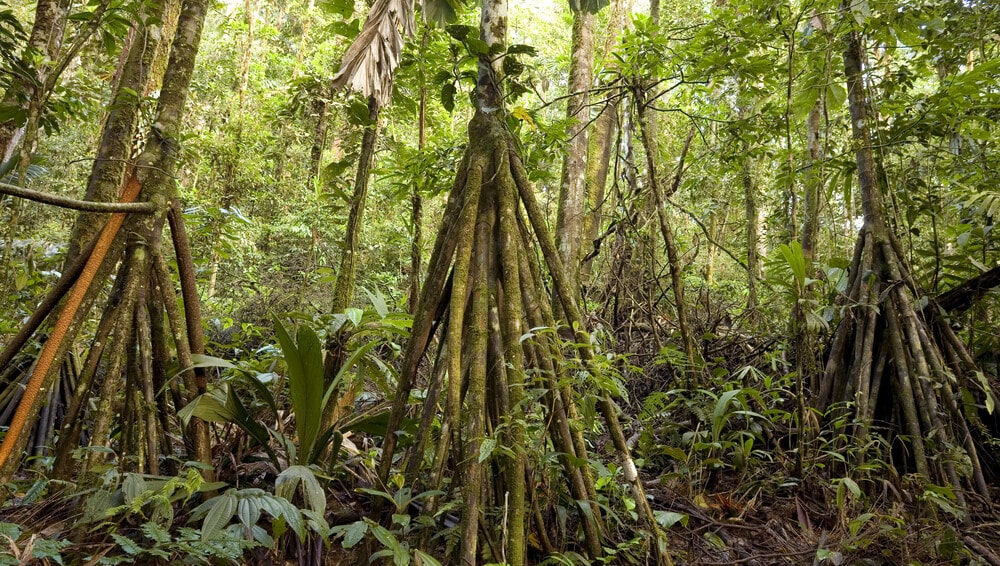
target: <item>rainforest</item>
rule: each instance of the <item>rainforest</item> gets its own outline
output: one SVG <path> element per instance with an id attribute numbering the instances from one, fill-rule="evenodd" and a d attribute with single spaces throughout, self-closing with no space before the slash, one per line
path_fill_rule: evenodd
<path id="1" fill-rule="evenodd" d="M 204 564 L 303 565 L 1000 565 L 1000 270 L 1000 244 L 992 237 L 1000 201 L 1000 4 L 978 0 L 0 0 L 0 565 Z"/>

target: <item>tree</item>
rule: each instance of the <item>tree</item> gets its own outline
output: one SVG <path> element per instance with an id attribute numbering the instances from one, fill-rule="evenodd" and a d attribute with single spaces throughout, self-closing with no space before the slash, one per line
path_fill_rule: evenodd
<path id="1" fill-rule="evenodd" d="M 876 171 L 866 87 L 863 42 L 865 37 L 854 28 L 855 19 L 848 3 L 840 5 L 841 24 L 849 29 L 845 32 L 843 58 L 852 128 L 852 146 L 855 152 L 864 220 L 851 264 L 847 295 L 847 310 L 834 336 L 816 405 L 824 409 L 835 403 L 851 402 L 855 418 L 852 436 L 863 441 L 879 419 L 891 422 L 897 435 L 905 436 L 911 451 L 906 460 L 926 482 L 952 486 L 963 509 L 965 482 L 948 450 L 961 447 L 971 467 L 970 486 L 984 498 L 990 498 L 974 438 L 954 386 L 964 387 L 971 358 L 948 324 L 929 325 L 919 314 L 916 297 L 923 294 L 911 272 L 901 246 L 891 228 Z M 900 405 L 892 415 L 880 415 L 880 395 L 888 395 Z M 963 369 L 948 365 L 947 359 L 963 360 Z"/>
<path id="2" fill-rule="evenodd" d="M 197 310 L 197 295 L 190 291 L 192 269 L 182 282 L 185 287 L 187 335 L 183 332 L 170 277 L 159 246 L 161 232 L 169 211 L 174 210 L 173 231 L 176 247 L 181 248 L 179 263 L 184 270 L 183 247 L 186 241 L 175 204 L 176 192 L 172 174 L 176 163 L 177 140 L 207 7 L 202 0 L 184 2 L 157 106 L 156 123 L 151 139 L 127 176 L 121 201 L 132 202 L 141 195 L 155 213 L 130 219 L 125 256 L 112 294 L 113 300 L 105 307 L 103 333 L 99 331 L 85 377 L 80 380 L 75 397 L 78 412 L 90 387 L 108 334 L 114 331 L 113 347 L 107 355 L 108 371 L 100 389 L 99 408 L 91 439 L 93 446 L 104 446 L 108 440 L 113 406 L 122 387 L 124 357 L 126 352 L 137 348 L 151 356 L 153 331 L 147 332 L 150 323 L 163 317 L 149 315 L 146 299 L 152 297 L 145 286 L 155 272 L 163 297 L 160 308 L 167 308 L 182 366 L 191 368 L 190 351 L 200 352 L 200 316 Z M 20 462 L 14 455 L 22 451 L 44 398 L 38 395 L 53 379 L 61 357 L 79 329 L 79 324 L 74 322 L 100 268 L 119 235 L 125 214 L 117 213 L 108 221 L 88 256 L 33 370 L 8 432 L 0 448 L 0 477 L 9 482 Z M 154 377 L 151 366 L 130 364 L 127 373 L 127 392 L 142 393 L 142 398 L 126 394 L 126 411 L 132 411 L 132 424 L 155 425 L 157 421 L 148 419 L 153 406 Z M 195 457 L 208 465 L 212 461 L 207 426 L 195 419 L 189 437 Z M 205 391 L 204 376 L 188 370 L 185 377 L 189 399 Z M 140 449 L 138 453 L 155 469 L 157 438 L 153 429 L 147 430 L 150 450 Z M 73 435 L 65 435 L 66 441 L 61 452 L 64 459 L 69 457 Z M 100 458 L 100 452 L 91 452 L 87 465 L 91 468 Z M 78 425 L 73 417 L 66 422 L 71 427 Z M 161 385 L 166 381 L 161 373 Z"/>
<path id="3" fill-rule="evenodd" d="M 582 240 L 584 235 L 586 190 L 586 175 L 588 159 L 590 115 L 589 92 L 593 84 L 593 70 L 595 50 L 594 25 L 595 16 L 589 7 L 570 2 L 573 13 L 573 27 L 566 115 L 571 124 L 567 130 L 568 143 L 563 159 L 561 185 L 555 237 L 564 266 L 568 269 L 571 283 L 578 288 L 579 280 Z"/>
<path id="4" fill-rule="evenodd" d="M 509 495 L 506 556 L 510 564 L 523 564 L 526 557 L 528 493 L 525 482 L 526 465 L 524 392 L 526 371 L 534 364 L 549 377 L 548 408 L 563 425 L 553 430 L 555 444 L 563 447 L 565 475 L 576 499 L 594 502 L 588 487 L 585 444 L 567 426 L 575 410 L 575 393 L 557 385 L 556 364 L 546 359 L 557 351 L 548 338 L 535 345 L 520 341 L 526 328 L 556 324 L 539 293 L 542 286 L 539 267 L 533 264 L 533 241 L 539 243 L 561 306 L 575 334 L 583 364 L 594 374 L 598 371 L 578 307 L 575 290 L 549 232 L 515 144 L 504 121 L 503 58 L 515 56 L 506 49 L 507 5 L 505 0 L 484 0 L 480 21 L 477 83 L 475 93 L 475 114 L 469 125 L 469 144 L 455 180 L 430 261 L 401 368 L 397 392 L 387 427 L 378 473 L 387 484 L 394 460 L 397 438 L 419 367 L 441 312 L 448 315 L 441 326 L 442 348 L 435 374 L 448 376 L 447 389 L 436 380 L 424 406 L 423 427 L 418 431 L 406 470 L 412 481 L 430 439 L 428 413 L 435 413 L 439 390 L 445 399 L 430 488 L 439 488 L 450 450 L 473 457 L 458 457 L 463 499 L 460 562 L 471 565 L 480 563 L 479 514 L 491 502 L 482 498 L 486 483 Z M 649 551 L 662 563 L 670 563 L 665 541 L 648 503 L 609 392 L 604 391 L 598 403 L 647 529 L 656 535 Z M 485 466 L 482 452 L 487 420 L 492 430 L 503 425 L 511 454 L 500 467 Z M 381 76 L 354 74 L 353 82 L 363 94 L 392 83 L 383 66 Z M 392 62 L 399 49 L 371 49 L 363 34 L 350 50 L 386 54 L 382 60 Z M 596 525 L 587 525 L 587 547 L 594 556 L 601 552 Z M 383 3 L 374 5 L 368 22 L 386 9 Z M 526 222 L 519 212 L 522 204 L 528 216 Z M 362 67 L 374 72 L 378 65 Z"/>

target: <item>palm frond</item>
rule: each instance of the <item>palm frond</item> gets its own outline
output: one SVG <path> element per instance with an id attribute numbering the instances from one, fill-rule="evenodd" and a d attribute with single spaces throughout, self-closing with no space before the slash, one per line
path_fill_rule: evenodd
<path id="1" fill-rule="evenodd" d="M 389 102 L 395 70 L 398 66 L 405 39 L 414 37 L 414 7 L 413 0 L 376 0 L 372 7 L 362 30 L 345 54 L 339 71 L 332 81 L 332 86 L 336 89 L 347 87 L 368 97 L 374 97 L 379 106 L 383 107 Z"/>

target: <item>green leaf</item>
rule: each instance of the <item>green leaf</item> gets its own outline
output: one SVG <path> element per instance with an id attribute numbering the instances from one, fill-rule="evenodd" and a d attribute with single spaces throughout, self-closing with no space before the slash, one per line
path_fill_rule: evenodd
<path id="1" fill-rule="evenodd" d="M 417 566 L 442 566 L 440 562 L 430 555 L 420 550 L 415 550 L 416 562 Z"/>
<path id="2" fill-rule="evenodd" d="M 871 12 L 868 0 L 859 0 L 850 3 L 850 9 L 856 21 L 859 25 L 864 25 L 865 21 L 871 16 Z"/>
<path id="3" fill-rule="evenodd" d="M 326 501 L 325 493 L 312 470 L 305 466 L 294 464 L 279 474 L 275 481 L 275 494 L 290 501 L 295 500 L 295 494 L 300 484 L 302 487 L 303 499 L 307 507 L 318 513 L 325 513 Z"/>
<path id="4" fill-rule="evenodd" d="M 364 126 L 372 125 L 372 121 L 369 110 L 368 105 L 364 102 L 360 100 L 354 100 L 351 104 L 349 110 L 350 113 L 349 117 L 351 122 L 357 125 Z"/>
<path id="5" fill-rule="evenodd" d="M 827 96 L 829 103 L 828 105 L 830 109 L 842 107 L 847 97 L 847 92 L 845 87 L 836 82 L 830 82 L 827 86 Z"/>
<path id="6" fill-rule="evenodd" d="M 325 11 L 333 15 L 339 15 L 341 18 L 346 19 L 352 15 L 354 10 L 354 2 L 351 0 L 321 0 L 319 7 Z"/>
<path id="7" fill-rule="evenodd" d="M 841 478 L 841 483 L 845 485 L 852 495 L 856 498 L 861 498 L 861 490 L 858 484 L 852 479 L 848 477 Z"/>
<path id="8" fill-rule="evenodd" d="M 122 484 L 122 490 L 126 503 L 129 503 L 138 497 L 147 490 L 146 482 L 140 474 L 130 473 L 125 475 L 126 476 Z"/>
<path id="9" fill-rule="evenodd" d="M 354 308 L 347 308 L 344 312 L 347 317 L 353 324 L 356 327 L 360 326 L 364 315 L 364 311 L 360 309 Z"/>
<path id="10" fill-rule="evenodd" d="M 657 523 L 661 526 L 668 529 L 672 527 L 675 524 L 679 523 L 686 528 L 689 518 L 688 514 L 666 511 L 656 510 L 654 513 Z"/>
<path id="11" fill-rule="evenodd" d="M 291 338 L 279 320 L 275 317 L 276 331 L 285 359 L 288 370 L 288 380 L 293 412 L 295 416 L 298 445 L 299 464 L 305 464 L 312 451 L 313 445 L 318 435 L 322 417 L 322 404 L 324 395 L 322 347 L 316 333 L 306 325 L 301 325 L 297 333 L 297 345 Z"/>
<path id="12" fill-rule="evenodd" d="M 479 457 L 478 461 L 481 463 L 488 459 L 497 446 L 497 442 L 495 438 L 489 437 L 484 438 L 481 444 L 479 452 Z"/>
<path id="13" fill-rule="evenodd" d="M 214 503 L 208 512 L 202 524 L 202 534 L 201 538 L 202 542 L 207 542 L 224 529 L 229 523 L 237 509 L 236 489 L 230 489 L 224 495 L 217 496 L 209 501 Z"/>
<path id="14" fill-rule="evenodd" d="M 392 533 L 380 525 L 376 524 L 371 524 L 371 532 L 380 543 L 386 548 L 394 551 L 396 548 L 400 548 L 400 544 Z"/>
<path id="15" fill-rule="evenodd" d="M 351 548 L 361 541 L 368 530 L 368 525 L 363 521 L 357 521 L 347 526 L 345 532 L 342 547 L 346 549 Z"/>
<path id="16" fill-rule="evenodd" d="M 445 27 L 446 33 L 455 39 L 461 42 L 473 32 L 475 28 L 465 25 L 449 25 Z"/>
<path id="17" fill-rule="evenodd" d="M 112 533 L 112 538 L 125 553 L 134 556 L 140 554 L 143 550 L 136 542 L 124 536 L 117 533 Z"/>
<path id="18" fill-rule="evenodd" d="M 375 310 L 381 319 L 384 319 L 387 315 L 389 311 L 385 298 L 381 293 L 376 290 L 374 293 L 365 288 L 364 291 L 369 298 Z"/>
<path id="19" fill-rule="evenodd" d="M 188 404 L 178 411 L 178 416 L 186 427 L 192 416 L 208 422 L 225 423 L 235 422 L 233 413 L 227 407 L 224 399 L 226 394 L 225 388 L 220 388 L 198 396 Z M 224 397 L 220 400 L 220 394 Z"/>
<path id="20" fill-rule="evenodd" d="M 404 528 L 409 524 L 411 520 L 411 515 L 404 513 L 400 514 L 398 513 L 392 515 L 392 520 L 394 524 L 397 524 Z"/>
<path id="21" fill-rule="evenodd" d="M 256 524 L 260 517 L 261 512 L 261 508 L 258 501 L 250 497 L 241 497 L 238 499 L 237 512 L 237 516 L 244 527 L 250 530 Z"/>
<path id="22" fill-rule="evenodd" d="M 743 390 L 736 389 L 724 392 L 717 401 L 713 412 L 713 440 L 717 440 L 725 423 L 728 419 L 728 408 L 730 404 Z"/>
<path id="23" fill-rule="evenodd" d="M 469 49 L 471 54 L 480 56 L 483 55 L 488 55 L 490 51 L 490 46 L 485 42 L 475 37 L 467 37 L 464 42 Z"/>
<path id="24" fill-rule="evenodd" d="M 441 96 L 441 101 L 442 105 L 449 113 L 454 110 L 455 102 L 455 96 L 457 92 L 456 84 L 452 83 L 446 83 L 442 85 Z"/>
<path id="25" fill-rule="evenodd" d="M 452 0 L 424 0 L 422 4 L 424 19 L 426 22 L 436 24 L 442 26 L 455 22 L 458 18 L 458 4 Z"/>

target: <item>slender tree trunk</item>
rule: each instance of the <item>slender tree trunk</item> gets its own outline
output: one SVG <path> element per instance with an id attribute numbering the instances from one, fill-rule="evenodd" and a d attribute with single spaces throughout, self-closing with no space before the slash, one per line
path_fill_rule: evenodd
<path id="1" fill-rule="evenodd" d="M 586 174 L 586 192 L 591 212 L 584 217 L 584 245 L 582 250 L 588 258 L 581 267 L 581 284 L 588 285 L 594 257 L 587 250 L 588 246 L 595 245 L 602 226 L 605 194 L 618 123 L 618 109 L 617 98 L 608 98 L 600 108 L 592 126 L 588 142 Z M 625 0 L 614 0 L 612 4 L 602 49 L 601 58 L 607 68 L 612 69 L 617 67 L 617 60 L 612 56 L 625 23 Z"/>
<path id="2" fill-rule="evenodd" d="M 746 245 L 748 276 L 747 282 L 748 286 L 747 311 L 755 311 L 758 306 L 757 284 L 760 272 L 759 251 L 759 214 L 756 196 L 756 188 L 748 164 L 744 161 L 741 165 L 740 174 L 744 190 L 746 234 Z"/>
<path id="3" fill-rule="evenodd" d="M 375 97 L 370 97 L 369 102 L 369 122 L 364 131 L 360 156 L 355 178 L 354 191 L 346 229 L 343 254 L 341 258 L 340 269 L 334 291 L 331 312 L 338 313 L 349 307 L 354 293 L 356 274 L 356 257 L 361 236 L 371 168 L 373 162 L 378 131 L 379 108 Z"/>
<path id="4" fill-rule="evenodd" d="M 415 313 L 420 289 L 420 278 L 422 259 L 422 198 L 420 190 L 420 182 L 414 182 L 411 195 L 411 224 L 412 230 L 408 305 L 411 313 Z M 423 152 L 426 142 L 426 118 L 427 88 L 423 66 L 423 61 L 421 58 L 420 89 L 420 95 L 418 111 L 418 152 Z M 421 42 L 421 49 L 426 50 L 430 31 L 425 27 Z"/>
<path id="5" fill-rule="evenodd" d="M 661 234 L 666 248 L 679 330 L 685 354 L 692 369 L 701 361 L 696 355 L 694 339 L 691 333 L 685 298 L 684 285 L 681 270 L 680 260 L 674 240 L 673 232 L 666 215 L 664 195 L 660 183 L 659 169 L 656 163 L 657 149 L 657 134 L 654 123 L 649 119 L 643 87 L 639 87 L 634 90 L 637 116 L 646 157 L 647 173 L 647 180 L 652 196 L 652 203 L 655 208 Z"/>
<path id="6" fill-rule="evenodd" d="M 805 173 L 803 203 L 803 221 L 801 231 L 801 244 L 803 257 L 810 275 L 817 255 L 817 246 L 819 238 L 820 213 L 824 190 L 823 153 L 820 128 L 826 97 L 822 94 L 810 110 L 806 123 L 808 163 Z M 820 354 L 821 350 L 818 340 L 819 329 L 809 322 L 808 311 L 817 307 L 819 298 L 815 289 L 810 285 L 803 290 L 803 296 L 797 301 L 792 314 L 793 338 L 798 375 L 801 380 L 809 380 L 809 391 L 817 392 L 819 386 Z M 825 28 L 821 16 L 813 16 L 814 28 L 821 31 Z"/>
<path id="7" fill-rule="evenodd" d="M 241 111 L 245 108 L 249 77 L 250 65 L 252 58 L 256 32 L 257 16 L 257 12 L 259 9 L 259 0 L 244 0 L 244 16 L 247 27 L 247 33 L 243 52 L 241 56 L 239 85 L 238 89 L 239 99 L 239 108 Z"/>
<path id="8" fill-rule="evenodd" d="M 128 52 L 103 130 L 85 193 L 86 200 L 101 202 L 114 202 L 123 181 L 138 123 L 139 93 L 143 91 L 150 78 L 149 74 L 161 37 L 157 25 L 144 26 L 137 23 L 137 32 Z M 70 240 L 64 266 L 75 260 L 82 245 L 90 241 L 96 236 L 108 215 L 84 212 L 77 217 Z M 146 4 L 144 15 L 146 19 L 155 22 L 162 18 L 165 3 L 158 1 Z"/>
<path id="9" fill-rule="evenodd" d="M 48 74 L 48 68 L 57 58 L 61 49 L 66 19 L 71 3 L 67 0 L 41 0 L 36 3 L 35 18 L 23 61 L 30 68 L 34 68 L 35 76 L 30 78 L 15 74 L 13 87 L 6 92 L 2 103 L 3 107 L 19 107 L 27 113 L 31 104 L 45 96 L 35 86 L 45 84 Z M 6 161 L 14 155 L 14 150 L 23 135 L 23 124 L 12 118 L 0 123 L 0 147 L 3 157 L 2 161 Z M 35 68 L 31 62 L 35 54 L 41 55 L 42 62 Z"/>
<path id="10" fill-rule="evenodd" d="M 589 92 L 593 82 L 594 46 L 594 15 L 583 8 L 574 12 L 569 81 L 568 89 L 570 94 L 567 103 L 566 116 L 571 123 L 567 131 L 568 143 L 563 160 L 561 186 L 556 227 L 556 238 L 562 260 L 574 285 L 579 286 L 579 278 L 585 204 L 589 122 L 590 118 Z"/>

